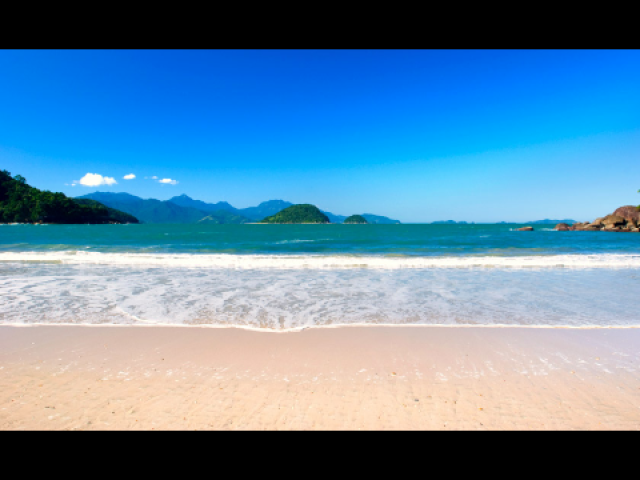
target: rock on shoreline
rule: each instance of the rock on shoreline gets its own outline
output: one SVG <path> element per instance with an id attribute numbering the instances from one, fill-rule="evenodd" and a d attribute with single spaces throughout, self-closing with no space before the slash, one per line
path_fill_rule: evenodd
<path id="1" fill-rule="evenodd" d="M 592 222 L 579 222 L 572 225 L 561 223 L 556 225 L 555 230 L 560 231 L 596 231 L 619 232 L 640 232 L 640 211 L 634 206 L 624 206 L 619 208 L 611 214 L 604 217 L 597 218 Z"/>

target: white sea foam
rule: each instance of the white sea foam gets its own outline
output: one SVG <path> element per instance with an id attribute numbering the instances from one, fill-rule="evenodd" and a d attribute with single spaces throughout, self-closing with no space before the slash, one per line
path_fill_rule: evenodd
<path id="1" fill-rule="evenodd" d="M 295 239 L 291 240 L 285 240 L 274 242 L 274 244 L 288 244 L 307 243 L 313 243 L 317 241 L 322 241 L 319 239 L 320 240 L 300 239 Z"/>
<path id="2" fill-rule="evenodd" d="M 640 255 L 626 254 L 592 254 L 507 256 L 499 255 L 421 257 L 415 256 L 382 256 L 330 255 L 249 255 L 215 254 L 107 253 L 82 251 L 57 251 L 53 252 L 0 252 L 0 262 L 51 263 L 69 265 L 94 265 L 131 266 L 135 267 L 144 266 L 234 269 L 320 269 L 347 268 L 396 269 L 451 268 L 567 268 L 581 269 L 602 268 L 613 269 L 640 268 Z"/>
<path id="3" fill-rule="evenodd" d="M 396 269 L 336 268 L 332 269 L 302 268 L 178 268 L 156 265 L 49 264 L 36 262 L 0 264 L 0 324 L 126 324 L 230 326 L 281 331 L 304 328 L 352 325 L 489 325 L 598 327 L 640 325 L 640 271 L 631 269 L 422 268 Z"/>

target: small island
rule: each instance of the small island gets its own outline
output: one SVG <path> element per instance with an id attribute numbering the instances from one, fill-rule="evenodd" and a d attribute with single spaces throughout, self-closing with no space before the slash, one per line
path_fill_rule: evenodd
<path id="1" fill-rule="evenodd" d="M 352 215 L 345 219 L 343 223 L 346 224 L 368 224 L 368 221 L 363 216 L 359 215 Z"/>
<path id="2" fill-rule="evenodd" d="M 299 204 L 297 205 L 293 205 L 282 210 L 276 214 L 265 218 L 259 223 L 276 224 L 331 224 L 330 219 L 315 206 L 310 204 Z"/>

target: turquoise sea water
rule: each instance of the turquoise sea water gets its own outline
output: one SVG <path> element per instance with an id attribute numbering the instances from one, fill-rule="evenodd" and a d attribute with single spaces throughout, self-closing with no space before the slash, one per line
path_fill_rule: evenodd
<path id="1" fill-rule="evenodd" d="M 409 225 L 41 225 L 0 225 L 0 252 L 19 251 L 50 251 L 87 250 L 99 252 L 160 253 L 297 254 L 407 255 L 418 256 L 513 255 L 552 255 L 565 254 L 640 253 L 640 235 L 602 232 L 554 232 L 551 225 L 536 228 L 535 232 L 518 232 L 514 230 L 522 225 L 497 224 L 461 225 Z"/>
<path id="2" fill-rule="evenodd" d="M 538 226 L 534 232 L 513 231 L 521 225 L 477 225 L 0 225 L 0 322 L 15 324 L 52 323 L 197 324 L 280 330 L 352 324 L 536 325 L 541 326 L 640 326 L 640 234 L 597 232 L 554 232 L 550 226 Z"/>

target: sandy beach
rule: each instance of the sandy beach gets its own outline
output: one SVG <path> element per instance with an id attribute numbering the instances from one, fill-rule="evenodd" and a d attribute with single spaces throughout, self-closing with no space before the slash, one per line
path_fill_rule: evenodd
<path id="1" fill-rule="evenodd" d="M 289 333 L 256 332 L 230 328 L 78 326 L 0 326 L 0 430 L 221 429 L 225 430 L 408 429 L 528 429 L 540 430 L 561 429 L 640 429 L 640 329 L 613 329 L 390 327 L 354 327 L 311 329 Z"/>

